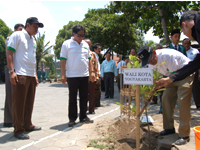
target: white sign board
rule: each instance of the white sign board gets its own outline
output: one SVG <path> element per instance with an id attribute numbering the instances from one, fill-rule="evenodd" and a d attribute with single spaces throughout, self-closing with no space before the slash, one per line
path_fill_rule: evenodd
<path id="1" fill-rule="evenodd" d="M 153 69 L 147 68 L 133 68 L 129 69 L 124 69 L 124 74 L 123 76 L 124 84 L 129 84 L 144 85 L 153 85 Z"/>

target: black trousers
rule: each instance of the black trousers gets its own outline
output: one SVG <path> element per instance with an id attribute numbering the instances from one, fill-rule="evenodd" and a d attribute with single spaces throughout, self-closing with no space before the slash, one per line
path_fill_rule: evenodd
<path id="1" fill-rule="evenodd" d="M 103 81 L 100 77 L 101 83 L 101 91 L 105 92 L 105 90 L 104 79 Z"/>
<path id="2" fill-rule="evenodd" d="M 77 112 L 77 93 L 79 89 L 79 104 L 80 112 L 79 119 L 81 120 L 87 117 L 86 113 L 87 109 L 88 93 L 88 77 L 75 77 L 73 78 L 67 78 L 68 85 L 69 91 L 69 99 L 68 116 L 70 121 L 75 121 L 77 118 L 78 117 Z"/>
<path id="3" fill-rule="evenodd" d="M 104 73 L 104 77 L 105 91 L 105 97 L 108 97 L 113 98 L 114 94 L 114 73 Z"/>
<path id="4" fill-rule="evenodd" d="M 199 72 L 197 71 L 199 70 L 197 70 L 194 76 L 194 78 L 192 88 L 192 92 L 196 107 L 200 107 L 200 83 L 198 79 Z"/>

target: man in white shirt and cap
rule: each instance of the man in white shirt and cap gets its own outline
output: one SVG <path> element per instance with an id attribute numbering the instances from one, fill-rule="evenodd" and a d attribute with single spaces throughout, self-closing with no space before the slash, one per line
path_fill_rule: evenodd
<path id="1" fill-rule="evenodd" d="M 190 109 L 191 99 L 192 89 L 193 75 L 189 75 L 188 77 L 180 81 L 177 81 L 166 86 L 166 90 L 164 91 L 162 99 L 163 113 L 163 124 L 164 130 L 159 134 L 162 136 L 175 133 L 174 122 L 173 116 L 176 103 L 177 99 L 178 100 L 180 115 L 179 136 L 178 140 L 174 143 L 177 145 L 182 145 L 187 143 L 190 139 L 189 140 L 190 130 Z M 139 50 L 138 55 L 139 57 L 142 62 L 142 66 L 149 64 L 150 67 L 154 69 L 157 67 L 158 71 L 162 74 L 166 76 L 169 76 L 176 72 L 179 69 L 188 64 L 190 60 L 184 55 L 180 52 L 173 49 L 163 49 L 155 51 L 149 46 L 144 46 Z"/>

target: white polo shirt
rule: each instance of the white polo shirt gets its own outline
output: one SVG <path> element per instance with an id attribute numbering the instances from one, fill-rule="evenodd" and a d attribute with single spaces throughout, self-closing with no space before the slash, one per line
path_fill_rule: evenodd
<path id="1" fill-rule="evenodd" d="M 118 70 L 119 68 L 119 74 L 121 74 L 121 63 L 123 66 L 127 64 L 126 63 L 124 60 L 122 60 L 118 63 L 117 68 Z"/>
<path id="2" fill-rule="evenodd" d="M 13 60 L 13 64 L 15 71 L 17 75 L 21 75 L 35 77 L 35 72 L 36 58 L 36 43 L 33 37 L 28 34 L 26 30 L 23 29 L 22 31 L 17 31 L 13 33 L 10 37 L 8 42 L 7 49 L 14 51 Z"/>
<path id="3" fill-rule="evenodd" d="M 176 71 L 184 66 L 189 63 L 190 59 L 185 56 L 185 55 L 178 51 L 174 51 L 174 49 L 171 49 L 168 48 L 164 49 L 156 50 L 157 56 L 157 64 L 155 65 L 149 65 L 149 67 L 154 69 L 155 70 L 157 65 L 157 67 L 158 71 L 162 74 L 166 76 L 168 76 L 175 73 Z"/>
<path id="4" fill-rule="evenodd" d="M 87 43 L 83 40 L 82 41 L 79 45 L 77 41 L 76 41 L 71 38 L 63 42 L 61 49 L 60 58 L 66 60 L 66 77 L 85 77 L 89 76 L 89 60 L 91 57 L 89 47 Z"/>
<path id="5" fill-rule="evenodd" d="M 193 61 L 196 56 L 199 52 L 196 48 L 189 47 L 191 48 L 187 51 L 186 50 L 187 56 L 191 61 Z"/>

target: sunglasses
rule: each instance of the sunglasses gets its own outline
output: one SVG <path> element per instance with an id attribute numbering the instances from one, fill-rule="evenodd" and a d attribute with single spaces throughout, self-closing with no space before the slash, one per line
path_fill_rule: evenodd
<path id="1" fill-rule="evenodd" d="M 84 34 L 78 34 L 74 33 L 79 37 L 84 37 L 86 35 Z"/>

